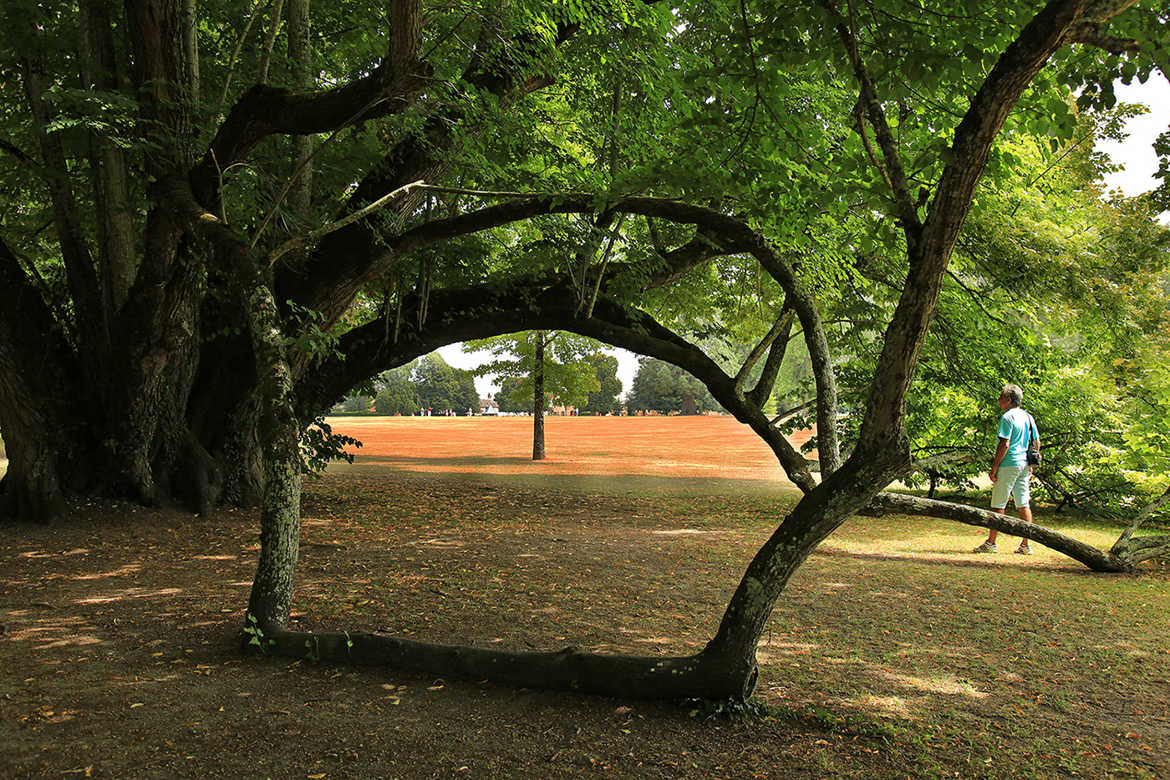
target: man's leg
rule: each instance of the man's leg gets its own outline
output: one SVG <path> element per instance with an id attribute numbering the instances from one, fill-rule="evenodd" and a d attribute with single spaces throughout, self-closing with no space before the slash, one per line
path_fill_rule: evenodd
<path id="1" fill-rule="evenodd" d="M 1030 487 L 1029 483 L 1030 467 L 1024 467 L 1017 483 L 1013 488 L 1013 493 L 1016 497 L 1017 511 L 1021 520 L 1028 523 L 1033 523 L 1033 517 L 1030 505 Z M 1032 551 L 1029 541 L 1026 537 L 1022 537 L 1020 543 L 1015 552 L 1019 554 L 1031 555 Z"/>
<path id="2" fill-rule="evenodd" d="M 1014 479 L 1004 479 L 1009 476 L 1007 468 L 1001 467 L 999 477 L 993 485 L 992 490 L 991 510 L 999 514 L 1005 514 L 1008 500 L 1011 495 L 1011 489 L 1015 481 Z M 989 530 L 988 539 L 972 550 L 973 553 L 995 553 L 998 530 L 993 528 Z"/>
<path id="3" fill-rule="evenodd" d="M 988 540 L 990 543 L 995 544 L 999 531 L 993 528 L 989 529 Z M 1001 515 L 1006 515 L 1006 507 L 1001 508 L 993 508 L 992 511 Z"/>

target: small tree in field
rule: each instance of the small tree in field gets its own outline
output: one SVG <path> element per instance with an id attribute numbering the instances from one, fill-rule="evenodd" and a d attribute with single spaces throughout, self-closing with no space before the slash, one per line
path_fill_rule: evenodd
<path id="1" fill-rule="evenodd" d="M 584 406 L 590 393 L 600 389 L 597 370 L 590 358 L 600 346 L 593 340 L 561 332 L 549 331 L 530 331 L 464 344 L 465 351 L 487 350 L 495 359 L 477 368 L 476 373 L 481 376 L 494 376 L 510 381 L 507 389 L 512 403 L 516 403 L 522 394 L 530 397 L 533 416 L 533 460 L 545 459 L 544 414 L 550 399 L 564 406 Z"/>

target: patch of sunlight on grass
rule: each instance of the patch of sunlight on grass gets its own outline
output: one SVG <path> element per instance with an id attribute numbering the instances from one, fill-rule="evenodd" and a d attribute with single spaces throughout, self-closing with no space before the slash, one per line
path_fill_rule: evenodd
<path id="1" fill-rule="evenodd" d="M 972 699 L 979 700 L 988 698 L 989 694 L 978 690 L 969 684 L 949 677 L 920 677 L 892 672 L 887 670 L 878 670 L 878 675 L 892 682 L 927 693 L 957 696 L 965 696 Z"/>
<path id="2" fill-rule="evenodd" d="M 972 558 L 971 549 L 987 537 L 985 528 L 918 516 L 888 515 L 881 518 L 862 518 L 845 524 L 827 540 L 822 549 L 825 553 L 834 551 L 873 558 L 902 558 L 936 562 L 953 559 L 958 554 L 965 559 Z M 1101 549 L 1109 549 L 1116 540 L 1120 531 L 1086 524 L 1067 522 L 1062 518 L 1043 517 L 1038 518 L 1038 524 Z M 1034 556 L 1016 556 L 1011 554 L 1020 539 L 1009 534 L 1001 534 L 998 542 L 1000 554 L 976 556 L 981 561 L 987 563 L 1018 563 L 1029 560 L 1049 562 L 1069 560 L 1065 556 L 1033 541 Z"/>
<path id="3" fill-rule="evenodd" d="M 757 660 L 761 663 L 800 656 L 809 656 L 823 648 L 818 644 L 774 641 L 767 644 L 768 649 L 764 650 L 762 645 L 757 651 Z"/>
<path id="4" fill-rule="evenodd" d="M 130 599 L 139 599 L 178 595 L 182 593 L 182 589 L 176 588 L 146 589 L 134 587 L 112 594 L 86 597 L 73 602 L 79 604 L 101 604 Z"/>
<path id="5" fill-rule="evenodd" d="M 140 564 L 128 564 L 117 569 L 107 572 L 79 575 L 72 578 L 79 581 L 85 581 L 124 576 L 141 571 L 142 567 Z"/>
<path id="6" fill-rule="evenodd" d="M 232 621 L 228 619 L 222 619 L 218 620 L 211 620 L 199 621 L 184 625 L 180 628 L 186 629 L 209 628 L 219 626 Z"/>
<path id="7" fill-rule="evenodd" d="M 75 646 L 87 646 L 101 644 L 105 641 L 87 632 L 94 629 L 79 617 L 63 617 L 52 619 L 44 619 L 25 626 L 10 627 L 6 637 L 9 641 L 33 643 L 38 650 Z"/>
<path id="8" fill-rule="evenodd" d="M 39 645 L 37 649 L 47 649 L 76 646 L 89 646 L 103 643 L 103 640 L 98 637 L 90 635 L 77 634 L 55 640 Z"/>
<path id="9" fill-rule="evenodd" d="M 414 546 L 448 549 L 462 548 L 466 546 L 466 543 L 458 540 L 433 538 L 433 539 L 424 540 L 410 543 Z"/>
<path id="10" fill-rule="evenodd" d="M 164 675 L 148 677 L 137 677 L 132 680 L 119 680 L 111 684 L 127 688 L 139 688 L 156 685 L 160 683 L 179 680 L 181 675 L 172 672 Z"/>
<path id="11" fill-rule="evenodd" d="M 888 696 L 867 695 L 851 699 L 845 699 L 846 702 L 859 708 L 863 711 L 895 716 L 906 719 L 911 719 L 914 713 L 904 697 L 896 696 Z"/>

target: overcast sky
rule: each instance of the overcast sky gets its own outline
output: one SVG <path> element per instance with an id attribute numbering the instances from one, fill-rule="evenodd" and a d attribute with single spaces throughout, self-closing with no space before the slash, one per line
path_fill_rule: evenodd
<path id="1" fill-rule="evenodd" d="M 1144 104 L 1151 109 L 1149 113 L 1131 119 L 1126 125 L 1129 135 L 1124 142 L 1100 142 L 1096 148 L 1107 153 L 1116 162 L 1125 166 L 1124 170 L 1106 177 L 1108 187 L 1119 189 L 1129 197 L 1152 190 L 1158 181 L 1153 177 L 1159 166 L 1152 146 L 1157 137 L 1170 128 L 1170 84 L 1162 77 L 1156 76 L 1144 84 L 1134 83 L 1128 86 L 1120 83 L 1115 84 L 1115 93 L 1121 102 Z"/>
<path id="2" fill-rule="evenodd" d="M 1129 197 L 1152 190 L 1157 182 L 1154 176 L 1158 167 L 1157 158 L 1151 146 L 1158 135 L 1170 128 L 1170 84 L 1159 75 L 1144 84 L 1134 83 L 1128 86 L 1118 82 L 1115 86 L 1116 95 L 1121 102 L 1144 104 L 1151 109 L 1149 113 L 1131 119 L 1126 126 L 1129 136 L 1122 142 L 1099 143 L 1097 148 L 1123 166 L 1122 170 L 1105 178 L 1109 189 L 1118 189 Z M 464 353 L 460 344 L 454 344 L 438 350 L 449 364 L 463 368 L 474 368 L 487 359 L 486 353 Z M 606 349 L 619 358 L 618 376 L 626 393 L 631 387 L 637 363 L 636 356 L 626 350 Z M 499 387 L 489 377 L 476 378 L 476 386 L 482 396 L 496 392 Z M 1163 220 L 1170 224 L 1170 212 L 1163 214 Z"/>

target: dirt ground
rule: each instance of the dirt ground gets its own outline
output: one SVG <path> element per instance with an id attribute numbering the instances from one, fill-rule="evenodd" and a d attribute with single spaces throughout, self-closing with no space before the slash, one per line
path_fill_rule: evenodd
<path id="1" fill-rule="evenodd" d="M 372 668 L 349 668 L 239 655 L 237 639 L 258 550 L 256 512 L 223 510 L 205 517 L 98 502 L 77 505 L 69 521 L 49 528 L 0 527 L 0 776 L 479 777 L 634 776 L 638 777 L 1169 776 L 1166 574 L 1097 582 L 1056 557 L 986 562 L 938 549 L 953 543 L 931 526 L 890 523 L 826 546 L 798 574 L 761 647 L 760 697 L 773 714 L 731 721 L 683 703 L 650 704 L 499 687 L 478 681 L 436 679 Z M 745 564 L 795 496 L 782 485 L 768 449 L 728 418 L 607 420 L 550 420 L 548 462 L 524 461 L 525 420 L 343 421 L 337 428 L 366 440 L 358 460 L 307 486 L 294 626 L 301 629 L 373 630 L 430 641 L 547 650 L 573 645 L 599 651 L 675 654 L 694 651 L 710 636 Z M 1013 594 L 1048 589 L 1062 609 L 1001 609 Z M 877 554 L 861 542 L 868 533 L 891 540 Z"/>

